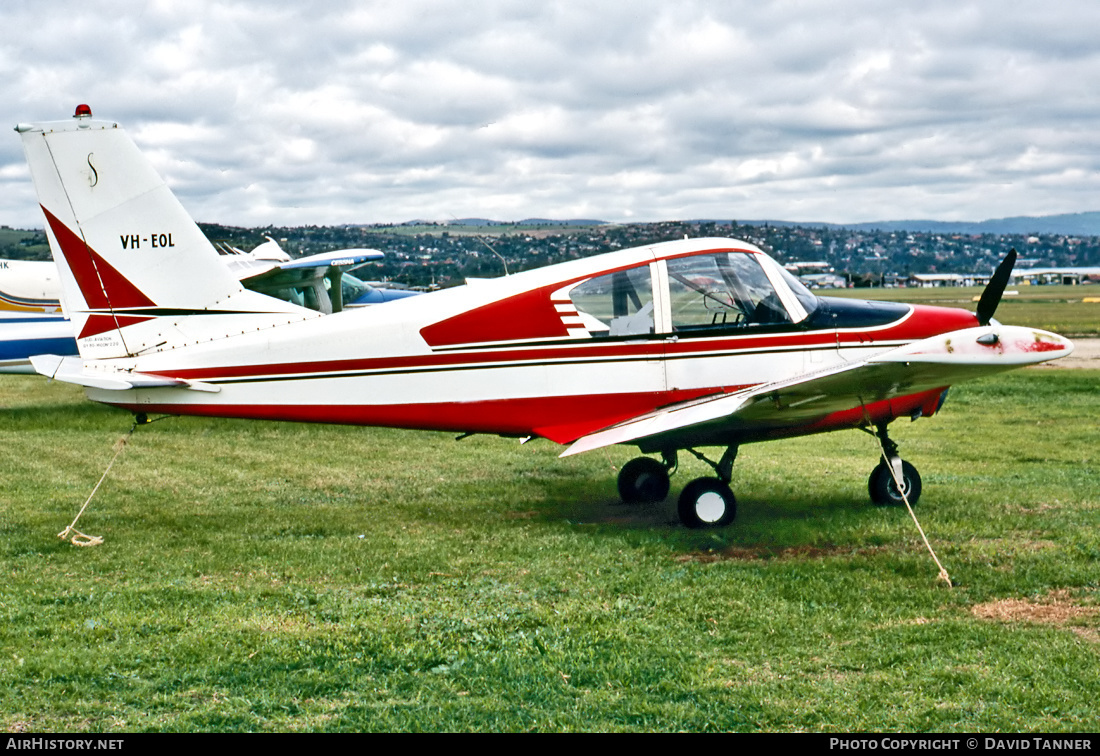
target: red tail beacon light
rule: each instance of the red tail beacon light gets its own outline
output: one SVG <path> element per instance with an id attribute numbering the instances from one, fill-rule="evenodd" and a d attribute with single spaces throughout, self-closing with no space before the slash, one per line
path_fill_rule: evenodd
<path id="1" fill-rule="evenodd" d="M 78 121 L 78 128 L 85 129 L 89 127 L 89 122 L 92 117 L 92 112 L 90 106 L 86 104 L 79 104 L 76 108 L 73 118 Z"/>

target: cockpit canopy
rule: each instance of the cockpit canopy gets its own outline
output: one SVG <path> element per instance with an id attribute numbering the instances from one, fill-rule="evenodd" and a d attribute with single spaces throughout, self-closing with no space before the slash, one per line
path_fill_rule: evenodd
<path id="1" fill-rule="evenodd" d="M 577 337 L 581 328 L 593 337 L 747 329 L 797 323 L 806 319 L 818 306 L 818 299 L 800 283 L 765 255 L 733 250 L 724 250 L 669 258 L 583 280 L 568 289 L 569 299 L 577 311 Z"/>

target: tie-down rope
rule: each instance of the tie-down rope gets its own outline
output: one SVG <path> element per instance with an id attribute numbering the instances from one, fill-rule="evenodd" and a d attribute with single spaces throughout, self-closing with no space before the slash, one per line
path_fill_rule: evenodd
<path id="1" fill-rule="evenodd" d="M 95 546 L 103 543 L 103 537 L 88 535 L 76 530 L 75 525 L 108 475 L 114 463 L 134 432 L 138 424 L 138 420 L 135 416 L 135 420 L 129 432 L 119 439 L 115 445 L 115 452 L 102 476 L 70 525 L 57 535 L 60 539 L 67 539 L 71 535 L 71 544 L 78 546 Z"/>
<path id="2" fill-rule="evenodd" d="M 882 440 L 878 435 L 874 434 L 879 444 L 883 460 L 893 479 L 899 493 L 929 552 L 939 569 L 939 577 L 950 587 L 954 587 L 949 575 L 938 558 L 915 514 L 906 494 L 905 486 L 894 466 L 888 456 Z"/>

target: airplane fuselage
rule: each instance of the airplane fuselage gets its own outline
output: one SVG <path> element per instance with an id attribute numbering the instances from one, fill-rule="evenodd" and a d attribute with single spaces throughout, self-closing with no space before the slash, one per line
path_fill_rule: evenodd
<path id="1" fill-rule="evenodd" d="M 655 282 L 665 280 L 666 261 L 727 249 L 767 259 L 752 246 L 725 238 L 668 243 L 603 255 L 391 303 L 381 308 L 341 313 L 108 363 L 111 368 L 200 382 L 218 392 L 163 388 L 116 391 L 88 389 L 92 399 L 142 412 L 303 421 L 545 437 L 561 443 L 664 406 L 823 370 L 935 335 L 976 325 L 974 314 L 962 310 L 819 298 L 816 309 L 798 322 L 751 325 L 713 324 L 690 328 L 661 328 L 670 318 L 671 296 L 656 283 L 656 325 L 651 332 L 611 335 L 569 327 L 576 310 L 564 289 L 625 270 L 647 269 Z M 911 414 L 925 406 L 934 411 L 940 391 L 898 397 L 870 409 L 876 421 Z M 808 431 L 779 425 L 739 433 L 742 442 Z M 825 418 L 815 430 L 828 430 L 866 423 L 865 411 L 852 416 Z"/>

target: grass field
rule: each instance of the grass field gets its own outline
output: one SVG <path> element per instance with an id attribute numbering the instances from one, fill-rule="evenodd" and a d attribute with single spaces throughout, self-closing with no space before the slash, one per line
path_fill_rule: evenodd
<path id="1" fill-rule="evenodd" d="M 996 319 L 1007 325 L 1025 325 L 1052 331 L 1067 336 L 1100 336 L 1100 302 L 1084 302 L 1086 298 L 1100 298 L 1100 286 L 1090 285 L 1077 286 L 1045 285 L 1041 286 L 1014 286 L 1009 288 L 1018 294 L 1005 296 L 996 310 Z M 980 296 L 984 287 L 941 287 L 936 288 L 852 289 L 838 291 L 824 290 L 817 292 L 821 295 L 904 302 L 963 308 L 973 310 L 976 306 L 974 298 Z"/>
<path id="2" fill-rule="evenodd" d="M 633 456 L 626 448 L 558 460 L 554 445 L 400 431 L 175 418 L 139 428 L 77 527 L 106 539 L 101 546 L 80 549 L 56 538 L 84 502 L 130 423 L 128 415 L 91 404 L 75 389 L 29 377 L 0 377 L 0 576 L 0 729 L 18 731 L 540 730 L 545 731 L 1096 731 L 1100 675 L 1100 372 L 1030 369 L 957 387 L 940 416 L 891 428 L 905 455 L 925 476 L 920 518 L 956 586 L 943 585 L 905 510 L 870 506 L 865 479 L 876 459 L 875 441 L 857 431 L 744 447 L 734 472 L 739 519 L 720 531 L 696 532 L 676 526 L 673 499 L 685 481 L 706 471 L 692 460 L 674 479 L 673 498 L 659 506 L 632 508 L 617 503 L 613 468 Z"/>

